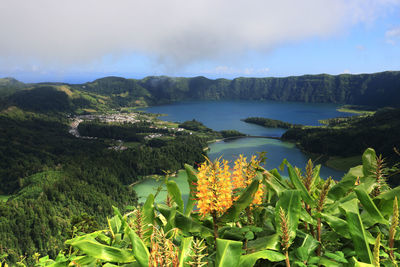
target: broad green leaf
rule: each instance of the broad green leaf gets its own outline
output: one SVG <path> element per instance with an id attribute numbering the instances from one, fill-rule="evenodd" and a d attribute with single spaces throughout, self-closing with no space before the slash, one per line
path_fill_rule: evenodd
<path id="1" fill-rule="evenodd" d="M 192 249 L 191 248 L 193 238 L 192 236 L 183 239 L 179 250 L 180 251 L 179 260 L 179 267 L 183 267 L 185 263 L 186 263 L 191 260 L 191 257 L 190 257 Z"/>
<path id="2" fill-rule="evenodd" d="M 125 218 L 123 218 L 123 217 L 117 208 L 113 206 L 114 211 L 116 215 L 120 218 L 122 226 L 126 235 L 128 236 L 131 241 L 132 249 L 134 255 L 138 263 L 141 267 L 146 267 L 150 264 L 148 264 L 149 256 L 149 252 L 147 248 L 143 242 L 139 237 L 129 226 L 126 222 Z"/>
<path id="3" fill-rule="evenodd" d="M 300 214 L 300 220 L 301 220 L 308 223 L 309 224 L 315 225 L 316 224 L 316 220 L 304 209 L 301 209 Z"/>
<path id="4" fill-rule="evenodd" d="M 400 186 L 385 192 L 381 194 L 374 198 L 375 203 L 377 203 L 377 205 L 383 216 L 388 216 L 392 215 L 393 209 L 393 203 L 395 196 L 397 196 L 400 205 Z"/>
<path id="5" fill-rule="evenodd" d="M 307 254 L 310 255 L 313 253 L 318 246 L 319 242 L 314 238 L 311 235 L 307 234 L 303 240 L 301 247 L 305 249 L 306 249 Z"/>
<path id="6" fill-rule="evenodd" d="M 181 192 L 178 186 L 175 181 L 170 180 L 166 182 L 167 191 L 177 205 L 180 212 L 183 212 L 184 208 L 184 204 L 182 198 Z"/>
<path id="7" fill-rule="evenodd" d="M 192 233 L 200 233 L 204 236 L 202 237 L 212 236 L 213 234 L 213 230 L 209 228 L 204 226 L 193 218 L 192 217 L 188 217 L 178 211 L 174 211 L 175 227 L 179 228 L 181 230 L 186 234 L 189 235 Z M 171 208 L 166 205 L 162 204 L 157 204 L 156 206 L 160 213 L 167 218 L 170 218 L 172 210 Z"/>
<path id="8" fill-rule="evenodd" d="M 252 250 L 264 250 L 266 249 L 279 250 L 280 246 L 280 238 L 279 234 L 272 234 L 274 235 L 259 237 L 254 240 L 249 241 L 248 244 L 248 248 Z"/>
<path id="9" fill-rule="evenodd" d="M 367 263 L 356 261 L 358 260 L 354 257 L 353 256 L 351 260 L 354 264 L 354 267 L 375 267 L 375 265 Z"/>
<path id="10" fill-rule="evenodd" d="M 72 246 L 78 249 L 89 256 L 102 260 L 106 261 L 122 263 L 128 263 L 136 260 L 131 251 L 118 248 L 104 245 L 99 243 L 95 241 L 85 240 L 81 240 L 83 241 L 79 241 L 71 243 Z"/>
<path id="11" fill-rule="evenodd" d="M 342 236 L 349 239 L 351 238 L 350 233 L 349 235 L 348 225 L 346 221 L 341 219 L 336 216 L 328 215 L 330 214 L 321 213 L 321 218 L 323 218 L 326 223 L 331 227 L 331 229 Z"/>
<path id="12" fill-rule="evenodd" d="M 99 230 L 101 231 L 96 231 L 92 233 L 87 234 L 80 236 L 74 237 L 76 238 L 70 239 L 65 241 L 65 244 L 70 245 L 75 242 L 83 240 L 86 240 L 95 241 L 96 238 L 101 235 L 106 231 L 102 230 Z"/>
<path id="13" fill-rule="evenodd" d="M 368 177 L 364 177 L 360 180 L 361 184 L 355 187 L 360 188 L 363 189 L 366 193 L 370 194 L 375 187 L 376 185 L 376 178 L 372 176 L 366 176 Z"/>
<path id="14" fill-rule="evenodd" d="M 318 265 L 320 266 L 331 267 L 335 267 L 342 266 L 336 262 L 324 257 L 320 257 L 319 259 L 319 263 Z"/>
<path id="15" fill-rule="evenodd" d="M 363 175 L 363 167 L 360 165 L 361 166 L 357 166 L 350 169 L 347 174 L 343 177 L 341 181 L 335 185 L 329 190 L 328 197 L 329 198 L 335 201 L 340 199 L 347 195 L 347 194 L 351 189 L 355 187 L 355 184 L 357 177 L 362 177 Z"/>
<path id="16" fill-rule="evenodd" d="M 325 256 L 336 261 L 337 262 L 344 263 L 348 263 L 348 262 L 345 258 L 343 253 L 339 251 L 340 252 L 333 253 L 329 252 L 325 252 L 324 255 Z"/>
<path id="17" fill-rule="evenodd" d="M 362 156 L 363 169 L 363 173 L 365 177 L 373 174 L 373 173 L 376 169 L 376 155 L 375 151 L 371 148 L 367 148 L 369 149 L 366 149 Z"/>
<path id="18" fill-rule="evenodd" d="M 171 207 L 171 212 L 169 213 L 169 217 L 167 217 L 167 223 L 164 227 L 164 230 L 167 231 L 168 231 L 176 227 L 176 222 L 175 224 L 176 219 L 176 215 L 177 211 L 176 207 Z"/>
<path id="19" fill-rule="evenodd" d="M 334 201 L 334 202 L 329 204 L 325 204 L 324 211 L 326 213 L 333 214 L 337 214 L 341 213 L 339 206 L 343 203 L 347 202 L 353 199 L 357 199 L 357 195 L 353 192 L 352 192 L 347 195 L 339 199 Z"/>
<path id="20" fill-rule="evenodd" d="M 348 226 L 348 230 L 351 236 L 356 253 L 359 258 L 364 262 L 371 263 L 373 258 L 372 259 L 372 254 L 368 243 L 368 239 L 365 232 L 364 226 L 359 213 L 358 206 L 358 201 L 355 199 L 342 204 L 341 207 L 345 212 Z"/>
<path id="21" fill-rule="evenodd" d="M 276 205 L 275 212 L 275 221 L 278 234 L 281 233 L 280 224 L 281 222 L 279 212 L 281 207 L 285 212 L 288 219 L 290 234 L 291 238 L 294 239 L 296 235 L 297 228 L 299 221 L 301 209 L 301 192 L 298 190 L 284 190 L 279 196 L 279 200 Z"/>
<path id="22" fill-rule="evenodd" d="M 111 231 L 113 236 L 118 233 L 119 233 L 121 226 L 121 222 L 118 216 L 114 216 L 110 219 L 108 219 L 108 223 L 110 230 Z"/>
<path id="23" fill-rule="evenodd" d="M 289 176 L 289 177 L 296 189 L 300 190 L 302 197 L 304 201 L 305 202 L 310 205 L 314 204 L 314 200 L 309 193 L 303 183 L 298 176 L 296 172 L 292 166 L 288 163 L 287 164 Z"/>
<path id="24" fill-rule="evenodd" d="M 275 192 L 278 196 L 282 191 L 289 189 L 288 188 L 283 182 L 282 184 L 281 178 L 277 178 L 277 176 L 271 172 L 270 174 L 269 172 L 268 178 L 265 178 L 265 182 L 269 185 L 271 186 L 271 187 Z"/>
<path id="25" fill-rule="evenodd" d="M 363 207 L 368 213 L 370 215 L 370 219 L 372 219 L 377 223 L 387 224 L 388 222 L 387 221 L 382 215 L 368 194 L 363 188 L 357 187 L 354 190 L 357 195 L 358 198 Z"/>
<path id="26" fill-rule="evenodd" d="M 282 179 L 282 178 L 278 170 L 276 168 L 271 170 L 268 172 L 277 178 L 277 179 L 281 181 Z"/>
<path id="27" fill-rule="evenodd" d="M 143 220 L 143 224 L 145 228 L 145 230 L 143 236 L 144 240 L 148 240 L 151 235 L 153 231 L 152 226 L 150 226 L 154 224 L 155 213 L 154 210 L 154 196 L 153 194 L 149 194 L 142 208 Z"/>
<path id="28" fill-rule="evenodd" d="M 149 258 L 150 254 L 145 244 L 144 243 L 134 231 L 128 226 L 126 226 L 125 230 L 125 234 L 128 236 L 131 241 L 132 248 L 133 254 L 134 254 L 138 264 L 142 267 L 148 267 L 149 265 Z"/>
<path id="29" fill-rule="evenodd" d="M 263 250 L 251 254 L 243 255 L 240 257 L 240 261 L 238 266 L 243 267 L 250 267 L 254 266 L 254 265 L 258 259 L 266 259 L 272 262 L 279 262 L 285 260 L 285 256 L 282 253 L 270 250 Z"/>
<path id="30" fill-rule="evenodd" d="M 236 221 L 243 210 L 250 205 L 253 200 L 254 196 L 254 195 L 258 189 L 259 185 L 260 184 L 259 179 L 254 179 L 252 182 L 240 196 L 238 200 L 234 202 L 230 208 L 221 216 L 219 220 L 222 222 L 228 222 Z"/>
<path id="31" fill-rule="evenodd" d="M 223 239 L 217 239 L 216 244 L 216 257 L 215 266 L 218 267 L 234 267 L 238 266 L 242 252 L 242 242 Z"/>
<path id="32" fill-rule="evenodd" d="M 189 190 L 189 195 L 184 215 L 187 216 L 189 216 L 195 205 L 196 193 L 196 188 L 195 184 L 197 183 L 197 178 L 196 173 L 193 167 L 187 164 L 184 165 L 187 175 L 187 181 L 189 186 L 190 192 Z"/>
<path id="33" fill-rule="evenodd" d="M 79 264 L 81 266 L 90 266 L 95 264 L 98 260 L 96 258 L 89 256 L 85 255 L 87 256 L 78 256 L 70 260 L 72 260 L 77 264 Z"/>
<path id="34" fill-rule="evenodd" d="M 313 189 L 315 188 L 316 184 L 318 184 L 319 180 L 321 180 L 320 175 L 319 177 L 321 166 L 320 164 L 319 164 L 315 166 L 313 170 L 313 179 L 312 179 L 310 188 Z"/>
<path id="35" fill-rule="evenodd" d="M 295 253 L 297 258 L 303 262 L 306 262 L 310 255 L 311 254 L 307 253 L 307 249 L 303 247 L 299 247 L 295 249 Z"/>

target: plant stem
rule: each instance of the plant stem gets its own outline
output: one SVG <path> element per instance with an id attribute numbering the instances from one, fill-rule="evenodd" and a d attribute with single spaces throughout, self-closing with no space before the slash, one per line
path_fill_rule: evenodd
<path id="1" fill-rule="evenodd" d="M 252 213 L 250 209 L 250 207 L 246 207 L 246 209 L 245 209 L 248 221 L 247 220 L 248 224 L 252 225 L 253 223 Z"/>
<path id="2" fill-rule="evenodd" d="M 217 220 L 217 216 L 216 212 L 212 212 L 212 215 L 211 213 L 213 220 L 214 235 L 214 239 L 215 247 L 216 249 L 216 240 L 218 237 L 218 229 Z"/>
<path id="3" fill-rule="evenodd" d="M 319 243 L 317 250 L 317 256 L 320 256 L 321 254 L 321 246 L 322 248 L 321 241 L 321 218 L 317 218 L 317 239 Z"/>
<path id="4" fill-rule="evenodd" d="M 315 238 L 315 234 L 314 230 L 313 225 L 309 224 L 309 227 L 311 235 Z M 306 211 L 310 214 L 308 215 L 312 216 L 311 212 L 311 208 L 310 205 L 306 204 Z"/>
<path id="5" fill-rule="evenodd" d="M 286 259 L 285 257 L 286 267 L 290 267 L 290 263 L 289 259 L 288 250 L 285 251 L 285 255 Z"/>

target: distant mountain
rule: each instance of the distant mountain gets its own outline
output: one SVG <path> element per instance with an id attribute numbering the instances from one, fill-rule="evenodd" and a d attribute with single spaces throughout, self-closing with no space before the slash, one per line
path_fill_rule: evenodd
<path id="1" fill-rule="evenodd" d="M 382 107 L 383 106 L 400 106 L 400 72 L 389 71 L 380 73 L 352 75 L 350 74 L 330 75 L 325 74 L 296 76 L 281 78 L 237 78 L 232 80 L 222 79 L 212 80 L 204 77 L 178 78 L 163 76 L 152 76 L 139 80 L 110 77 L 99 79 L 93 82 L 80 85 L 80 89 L 105 95 L 111 95 L 115 98 L 119 93 L 119 100 L 115 99 L 117 103 L 125 98 L 130 99 L 140 99 L 149 104 L 157 104 L 185 100 L 208 100 L 231 99 L 266 100 L 332 103 L 363 105 Z"/>
<path id="2" fill-rule="evenodd" d="M 13 78 L 8 77 L 6 78 L 0 78 L 0 97 L 4 97 L 12 94 L 15 93 L 15 92 L 23 89 L 27 86 L 23 83 Z"/>
<path id="3" fill-rule="evenodd" d="M 119 77 L 106 77 L 82 84 L 63 84 L 62 87 L 66 88 L 75 94 L 74 101 L 79 102 L 80 108 L 94 108 L 101 104 L 114 108 L 130 106 L 141 106 L 159 104 L 185 100 L 215 100 L 226 99 L 265 100 L 347 104 L 381 107 L 387 106 L 400 107 L 400 71 L 387 71 L 378 73 L 350 75 L 352 74 L 330 75 L 326 74 L 314 75 L 293 76 L 281 78 L 237 78 L 232 80 L 224 79 L 209 79 L 201 76 L 190 78 L 181 78 L 162 76 L 152 76 L 141 79 L 127 79 Z M 0 97 L 9 95 L 18 89 L 22 89 L 27 86 L 11 78 L 0 79 Z M 49 86 L 61 87 L 61 84 L 53 83 L 45 83 Z M 45 86 L 42 84 L 30 84 L 30 86 Z M 80 102 L 79 98 L 85 100 Z"/>

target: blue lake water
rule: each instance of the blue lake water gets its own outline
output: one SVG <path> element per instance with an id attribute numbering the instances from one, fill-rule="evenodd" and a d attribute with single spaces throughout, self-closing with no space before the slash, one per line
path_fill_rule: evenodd
<path id="1" fill-rule="evenodd" d="M 349 116 L 349 114 L 338 112 L 336 105 L 330 104 L 300 103 L 294 102 L 257 101 L 190 101 L 150 107 L 144 110 L 153 113 L 168 114 L 159 118 L 169 121 L 182 122 L 189 120 L 195 119 L 201 122 L 208 127 L 217 130 L 221 130 L 234 129 L 246 134 L 254 136 L 271 136 L 280 137 L 285 131 L 285 129 L 274 129 L 246 123 L 240 120 L 249 117 L 263 117 L 280 120 L 292 123 L 308 125 L 319 125 L 318 120 L 342 116 Z M 208 156 L 212 159 L 222 156 L 226 159 L 232 160 L 240 154 L 244 154 L 248 156 L 252 155 L 258 152 L 267 151 L 267 156 L 266 169 L 277 168 L 285 157 L 291 164 L 303 169 L 308 159 L 293 143 L 283 142 L 279 140 L 260 138 L 241 138 L 236 140 L 226 141 L 222 141 L 214 143 L 209 146 L 210 150 Z M 338 180 L 343 174 L 343 172 L 334 170 L 323 165 L 321 172 L 321 176 L 327 178 L 329 175 Z"/>

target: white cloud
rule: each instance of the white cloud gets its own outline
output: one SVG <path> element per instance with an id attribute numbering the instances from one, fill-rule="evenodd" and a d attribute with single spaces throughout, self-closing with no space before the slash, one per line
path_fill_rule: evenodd
<path id="1" fill-rule="evenodd" d="M 400 0 L 305 0 L 301 1 L 285 0 L 276 1 L 254 0 L 244 1 L 238 0 L 69 0 L 0 0 L 0 65 L 3 69 L 28 63 L 39 64 L 53 68 L 73 66 L 81 64 L 94 64 L 106 55 L 122 56 L 128 53 L 141 53 L 156 58 L 160 62 L 178 66 L 183 66 L 201 60 L 238 57 L 248 50 L 268 51 L 281 44 L 311 37 L 324 37 L 341 32 L 355 23 L 369 21 L 385 12 L 386 8 L 399 4 Z"/>
<path id="2" fill-rule="evenodd" d="M 243 69 L 226 66 L 218 66 L 213 69 L 207 69 L 200 71 L 201 74 L 216 75 L 225 75 L 232 76 L 230 75 L 239 76 L 264 76 L 268 74 L 270 70 L 269 68 L 241 68 Z"/>
<path id="3" fill-rule="evenodd" d="M 386 31 L 385 35 L 386 39 L 386 42 L 390 44 L 395 45 L 400 39 L 400 26 L 392 28 L 390 30 Z"/>
<path id="4" fill-rule="evenodd" d="M 358 51 L 364 51 L 366 49 L 365 46 L 361 45 L 357 45 L 356 48 Z"/>

